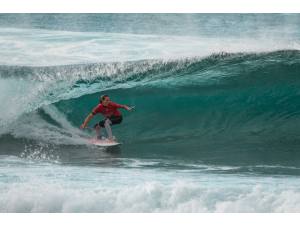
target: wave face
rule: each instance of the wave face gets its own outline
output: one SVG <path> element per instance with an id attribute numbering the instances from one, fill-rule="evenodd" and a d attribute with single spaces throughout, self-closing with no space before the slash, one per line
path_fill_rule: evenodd
<path id="1" fill-rule="evenodd" d="M 115 127 L 115 134 L 124 144 L 124 155 L 140 158 L 156 157 L 193 160 L 200 160 L 206 163 L 236 165 L 261 165 L 259 164 L 294 166 L 299 164 L 298 149 L 300 143 L 299 134 L 300 117 L 299 86 L 300 52 L 295 50 L 284 50 L 267 53 L 252 54 L 238 53 L 234 54 L 224 53 L 214 54 L 204 58 L 186 58 L 178 60 L 145 60 L 117 63 L 84 64 L 65 66 L 31 67 L 27 66 L 2 66 L 0 70 L 2 82 L 5 86 L 9 83 L 14 90 L 1 89 L 9 101 L 3 101 L 6 107 L 1 110 L 2 140 L 10 136 L 33 140 L 41 140 L 54 144 L 79 144 L 81 137 L 78 128 L 84 118 L 98 102 L 98 97 L 104 93 L 109 94 L 115 102 L 136 106 L 136 111 L 130 113 L 124 112 L 125 119 L 121 126 Z M 14 98 L 7 97 L 13 91 Z M 21 82 L 23 87 L 19 90 Z"/>

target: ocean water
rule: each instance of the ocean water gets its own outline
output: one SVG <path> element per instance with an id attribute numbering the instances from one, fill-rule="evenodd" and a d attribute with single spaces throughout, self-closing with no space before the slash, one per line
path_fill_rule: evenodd
<path id="1" fill-rule="evenodd" d="M 0 212 L 300 212 L 300 29 L 300 14 L 0 14 Z M 102 94 L 108 94 L 114 102 L 136 106 L 133 112 L 122 111 L 124 119 L 121 125 L 112 127 L 114 134 L 122 144 L 118 147 L 102 148 L 91 146 L 86 139 L 95 135 L 91 130 L 83 131 L 78 128 L 94 106 Z M 96 116 L 89 125 L 96 123 L 102 117 Z"/>

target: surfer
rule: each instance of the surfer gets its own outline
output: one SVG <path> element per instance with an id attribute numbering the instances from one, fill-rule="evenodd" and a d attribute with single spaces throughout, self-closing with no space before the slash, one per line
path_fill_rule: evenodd
<path id="1" fill-rule="evenodd" d="M 117 109 L 122 108 L 123 108 L 129 111 L 130 111 L 134 108 L 125 105 L 121 105 L 113 102 L 110 99 L 108 95 L 102 95 L 100 98 L 100 104 L 98 104 L 86 118 L 83 123 L 80 127 L 82 129 L 86 128 L 89 122 L 96 114 L 100 113 L 106 118 L 95 124 L 93 128 L 96 130 L 97 138 L 101 138 L 101 128 L 105 128 L 108 136 L 109 141 L 113 142 L 114 138 L 112 134 L 111 125 L 120 124 L 122 121 L 122 115 L 120 111 Z"/>

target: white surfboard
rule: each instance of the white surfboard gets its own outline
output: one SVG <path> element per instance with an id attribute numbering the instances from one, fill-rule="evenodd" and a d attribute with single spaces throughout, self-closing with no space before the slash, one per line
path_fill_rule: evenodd
<path id="1" fill-rule="evenodd" d="M 114 142 L 112 142 L 107 139 L 101 139 L 101 140 L 93 138 L 94 139 L 90 139 L 89 142 L 94 145 L 104 147 L 108 147 L 120 145 L 121 143 L 113 141 Z"/>

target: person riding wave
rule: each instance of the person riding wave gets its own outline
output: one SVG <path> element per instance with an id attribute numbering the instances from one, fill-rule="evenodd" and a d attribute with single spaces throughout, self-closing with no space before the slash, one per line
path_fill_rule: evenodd
<path id="1" fill-rule="evenodd" d="M 105 118 L 106 119 L 100 121 L 96 124 L 94 126 L 95 131 L 96 129 L 97 138 L 100 138 L 101 131 L 102 130 L 100 129 L 105 127 L 108 137 L 109 141 L 113 141 L 114 139 L 110 125 L 120 124 L 123 120 L 121 112 L 117 109 L 122 108 L 128 110 L 126 111 L 130 111 L 134 108 L 126 105 L 122 105 L 115 103 L 111 101 L 108 95 L 102 95 L 100 99 L 100 104 L 98 104 L 86 118 L 83 123 L 80 127 L 82 129 L 86 128 L 89 122 L 96 114 L 101 113 Z"/>

